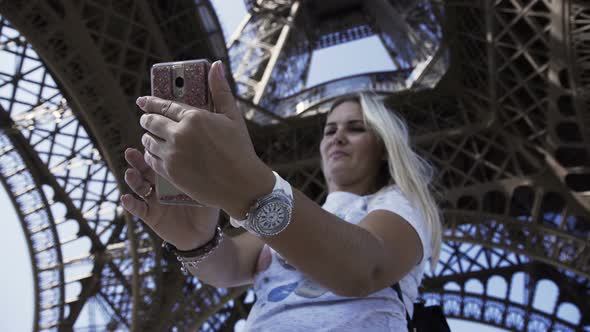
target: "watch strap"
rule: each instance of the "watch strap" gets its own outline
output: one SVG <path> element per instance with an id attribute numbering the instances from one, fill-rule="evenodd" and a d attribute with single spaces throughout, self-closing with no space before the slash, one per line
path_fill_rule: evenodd
<path id="1" fill-rule="evenodd" d="M 281 190 L 293 201 L 293 194 L 291 185 L 278 174 L 277 172 L 273 171 L 275 178 L 275 183 L 271 193 L 276 191 Z M 238 220 L 230 217 L 230 223 L 233 227 L 238 228 L 243 227 L 248 220 L 249 215 L 253 212 L 259 203 L 265 196 L 259 199 L 258 199 L 256 203 L 252 206 L 247 214 L 245 219 L 241 220 Z"/>
<path id="2" fill-rule="evenodd" d="M 281 177 L 277 173 L 273 171 L 275 178 L 275 183 L 271 193 L 260 198 L 256 202 L 249 210 L 244 220 L 236 220 L 230 217 L 230 223 L 235 227 L 243 227 L 251 233 L 258 236 L 273 236 L 284 230 L 291 220 L 291 215 L 293 204 L 293 193 L 291 185 Z M 278 228 L 276 231 L 265 228 L 256 221 L 260 221 L 257 217 L 260 210 L 268 207 L 267 204 L 270 204 L 279 209 L 286 219 L 286 225 L 283 221 L 283 226 Z"/>

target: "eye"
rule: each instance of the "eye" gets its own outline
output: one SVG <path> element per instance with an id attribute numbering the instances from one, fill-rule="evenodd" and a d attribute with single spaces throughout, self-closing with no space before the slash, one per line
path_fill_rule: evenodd
<path id="1" fill-rule="evenodd" d="M 336 130 L 335 128 L 328 128 L 324 130 L 324 136 L 328 136 L 333 134 L 337 131 Z"/>

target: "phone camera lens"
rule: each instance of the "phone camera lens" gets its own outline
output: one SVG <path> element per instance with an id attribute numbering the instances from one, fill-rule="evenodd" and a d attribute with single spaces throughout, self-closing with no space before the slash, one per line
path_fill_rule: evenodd
<path id="1" fill-rule="evenodd" d="M 182 88 L 184 85 L 184 79 L 181 77 L 177 77 L 175 80 L 175 84 L 178 88 Z"/>

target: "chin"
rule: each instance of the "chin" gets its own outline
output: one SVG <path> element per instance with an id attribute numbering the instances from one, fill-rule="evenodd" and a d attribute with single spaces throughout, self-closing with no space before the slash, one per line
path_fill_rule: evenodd
<path id="1" fill-rule="evenodd" d="M 329 178 L 331 179 L 333 183 L 340 185 L 345 185 L 349 183 L 354 182 L 354 179 L 357 178 L 357 173 L 356 175 L 353 169 L 346 167 L 340 167 L 336 168 L 331 168 Z"/>

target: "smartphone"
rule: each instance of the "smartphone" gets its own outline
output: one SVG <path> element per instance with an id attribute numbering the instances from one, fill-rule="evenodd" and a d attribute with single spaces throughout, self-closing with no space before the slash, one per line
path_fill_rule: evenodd
<path id="1" fill-rule="evenodd" d="M 208 84 L 208 75 L 211 65 L 210 61 L 206 59 L 161 63 L 154 64 L 151 69 L 151 95 L 160 98 L 179 102 L 210 111 L 214 111 L 212 100 Z M 179 205 L 189 205 L 202 207 L 204 205 L 192 199 L 187 195 L 178 189 L 166 179 L 156 173 L 156 193 L 160 203 L 164 204 Z"/>

